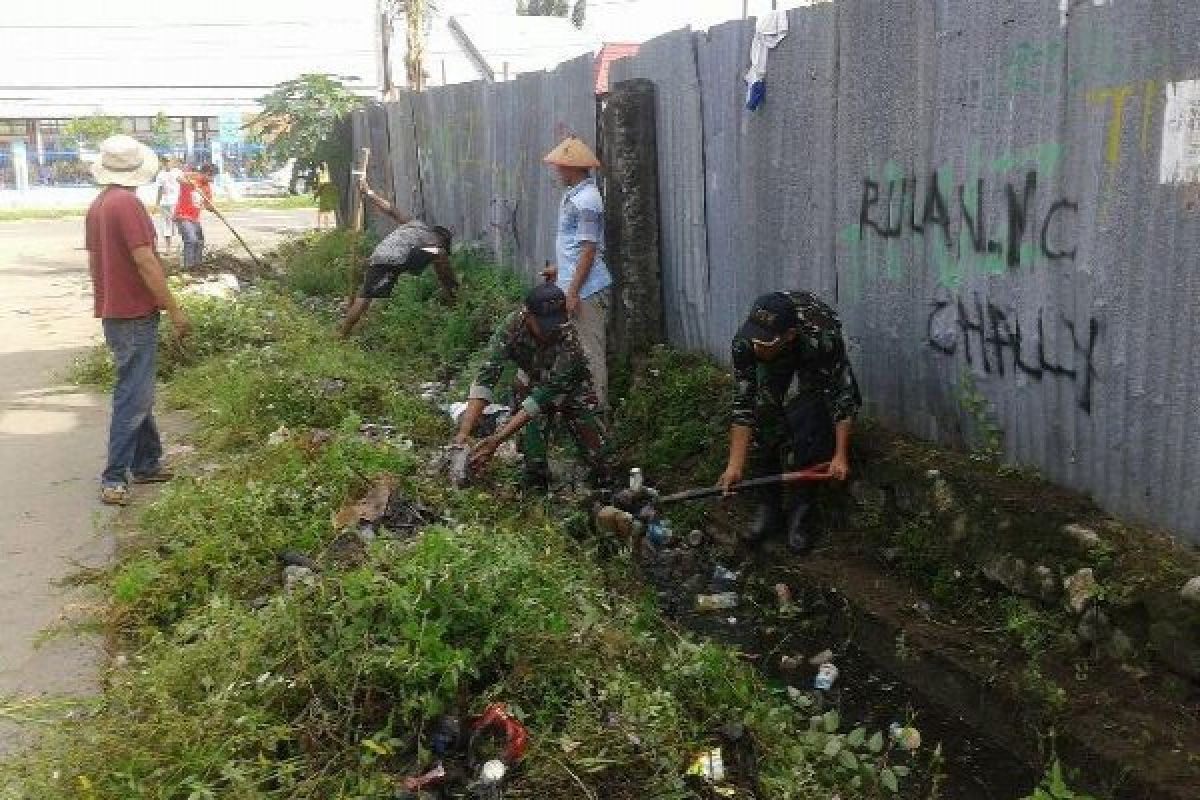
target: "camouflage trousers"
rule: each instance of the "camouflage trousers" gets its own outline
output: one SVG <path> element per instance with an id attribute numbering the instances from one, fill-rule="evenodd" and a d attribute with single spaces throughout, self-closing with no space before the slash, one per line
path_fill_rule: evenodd
<path id="1" fill-rule="evenodd" d="M 528 422 L 522 432 L 521 451 L 524 457 L 525 483 L 544 486 L 550 479 L 548 452 L 554 432 L 564 427 L 571 437 L 580 456 L 588 467 L 588 481 L 594 486 L 607 485 L 612 479 L 615 467 L 608 433 L 594 396 L 569 398 L 563 403 L 547 410 L 541 416 Z M 519 383 L 515 388 L 518 405 L 527 394 L 527 389 Z"/>
<path id="2" fill-rule="evenodd" d="M 783 408 L 760 406 L 756 418 L 756 430 L 748 462 L 748 478 L 756 478 L 804 468 L 831 460 L 835 447 L 834 424 L 823 397 L 796 397 Z M 780 503 L 787 497 L 790 507 L 811 503 L 814 493 L 813 484 L 800 483 L 786 489 L 781 487 L 761 493 L 764 501 Z"/>

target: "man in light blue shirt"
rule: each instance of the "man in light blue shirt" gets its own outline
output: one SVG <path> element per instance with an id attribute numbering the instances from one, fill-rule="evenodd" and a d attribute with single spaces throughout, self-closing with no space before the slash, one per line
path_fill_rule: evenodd
<path id="1" fill-rule="evenodd" d="M 607 406 L 607 328 L 611 305 L 612 277 L 605 263 L 603 200 L 590 171 L 601 166 L 593 152 L 577 137 L 568 137 L 544 158 L 544 162 L 552 166 L 565 189 L 561 202 L 556 241 L 557 264 L 546 271 L 566 294 L 568 311 L 573 319 L 589 364 L 595 388 L 601 407 Z"/>

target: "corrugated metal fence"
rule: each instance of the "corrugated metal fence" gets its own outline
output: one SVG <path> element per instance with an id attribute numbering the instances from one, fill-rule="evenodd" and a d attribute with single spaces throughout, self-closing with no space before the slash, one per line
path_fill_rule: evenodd
<path id="1" fill-rule="evenodd" d="M 742 107 L 753 21 L 727 23 L 706 33 L 676 32 L 647 43 L 637 57 L 614 65 L 614 80 L 647 77 L 657 85 L 663 276 L 669 341 L 728 360 L 728 340 L 755 295 L 779 287 L 810 288 L 837 300 L 872 414 L 929 438 L 960 445 L 976 422 L 963 397 L 984 398 L 1012 461 L 1038 467 L 1051 479 L 1091 493 L 1117 513 L 1158 523 L 1200 543 L 1200 17 L 1194 0 L 842 0 L 789 13 L 790 34 L 770 55 L 766 105 L 753 114 Z M 475 84 L 434 90 L 387 106 L 392 165 L 400 196 L 422 198 L 428 217 L 494 244 L 511 262 L 531 270 L 551 254 L 557 194 L 538 158 L 565 128 L 589 136 L 594 129 L 590 58 L 494 87 Z"/>

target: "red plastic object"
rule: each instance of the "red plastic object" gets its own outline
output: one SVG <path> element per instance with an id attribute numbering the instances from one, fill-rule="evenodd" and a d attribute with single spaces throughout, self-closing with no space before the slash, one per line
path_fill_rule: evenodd
<path id="1" fill-rule="evenodd" d="M 506 745 L 503 760 L 510 766 L 514 765 L 524 757 L 528 748 L 529 740 L 528 730 L 508 712 L 506 706 L 501 703 L 493 703 L 487 707 L 481 716 L 476 719 L 472 725 L 472 737 L 490 728 L 495 728 L 505 737 Z"/>

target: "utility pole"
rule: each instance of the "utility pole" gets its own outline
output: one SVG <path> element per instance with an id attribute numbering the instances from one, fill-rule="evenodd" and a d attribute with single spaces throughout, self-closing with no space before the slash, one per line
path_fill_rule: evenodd
<path id="1" fill-rule="evenodd" d="M 742 0 L 742 19 L 744 20 L 748 18 L 748 12 L 749 0 Z"/>

